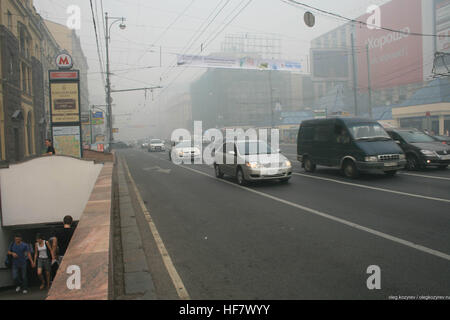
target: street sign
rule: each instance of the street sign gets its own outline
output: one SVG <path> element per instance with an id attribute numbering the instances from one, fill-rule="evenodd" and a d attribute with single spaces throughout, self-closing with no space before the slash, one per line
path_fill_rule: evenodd
<path id="1" fill-rule="evenodd" d="M 304 18 L 305 24 L 309 27 L 313 27 L 315 24 L 315 16 L 309 11 L 304 14 Z"/>
<path id="2" fill-rule="evenodd" d="M 73 60 L 71 56 L 66 52 L 63 52 L 57 56 L 56 59 L 56 64 L 59 69 L 71 69 L 73 66 Z"/>
<path id="3" fill-rule="evenodd" d="M 95 119 L 104 119 L 103 114 L 103 112 L 94 112 L 92 118 Z"/>

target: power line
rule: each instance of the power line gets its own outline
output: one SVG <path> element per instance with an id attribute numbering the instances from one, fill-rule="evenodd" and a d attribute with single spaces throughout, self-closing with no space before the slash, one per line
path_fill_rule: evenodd
<path id="1" fill-rule="evenodd" d="M 205 19 L 201 25 L 191 38 L 187 43 L 181 54 L 186 54 L 188 51 L 195 43 L 206 31 L 209 27 L 215 20 L 218 16 L 225 8 L 229 3 L 232 0 L 227 0 L 226 2 L 219 10 L 209 22 L 204 28 L 204 26 L 206 23 L 214 13 L 219 7 L 224 0 L 221 0 L 206 19 Z M 170 70 L 176 66 L 176 61 L 175 59 L 175 64 L 174 66 L 170 66 L 161 74 L 161 78 L 167 74 Z M 200 32 L 198 35 L 196 34 Z"/>
<path id="2" fill-rule="evenodd" d="M 136 63 L 137 65 L 141 60 L 144 56 L 145 56 L 149 49 L 155 45 L 170 29 L 190 8 L 194 3 L 197 0 L 191 0 L 191 1 L 188 6 L 186 6 L 184 10 L 174 19 L 158 37 L 153 43 L 153 44 L 148 47 L 148 48 L 144 50 L 144 52 L 139 58 Z"/>
<path id="3" fill-rule="evenodd" d="M 328 11 L 303 3 L 293 0 L 280 0 L 285 3 L 290 3 L 317 11 L 327 15 L 333 16 L 350 22 L 378 29 L 382 29 L 388 31 L 402 34 L 407 35 L 419 36 L 428 37 L 450 37 L 450 35 L 444 35 L 428 34 L 413 32 L 409 32 L 401 30 L 391 29 L 393 28 L 383 27 L 379 26 L 362 21 L 354 19 L 348 18 L 339 14 Z"/>
<path id="4" fill-rule="evenodd" d="M 226 28 L 229 25 L 248 7 L 253 0 L 248 0 L 244 7 L 243 6 L 232 19 L 227 23 L 225 25 L 214 37 L 210 42 L 205 45 L 203 49 L 206 49 L 212 41 L 214 41 Z M 169 84 L 170 85 L 165 86 L 163 90 L 161 90 L 161 91 L 157 97 L 157 100 L 163 93 L 163 92 L 167 90 L 187 69 L 187 67 L 185 67 Z"/>
<path id="5" fill-rule="evenodd" d="M 96 21 L 94 13 L 93 5 L 92 0 L 90 0 L 90 4 L 93 22 L 96 40 L 97 50 L 98 58 L 102 74 L 102 79 L 104 86 L 104 88 L 106 88 L 106 84 L 105 80 L 104 75 L 103 63 L 101 57 L 98 34 Z"/>

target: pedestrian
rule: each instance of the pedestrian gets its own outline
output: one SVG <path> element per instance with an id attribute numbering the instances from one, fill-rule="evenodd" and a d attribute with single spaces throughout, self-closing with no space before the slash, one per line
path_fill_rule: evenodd
<path id="1" fill-rule="evenodd" d="M 446 131 L 445 135 L 448 136 L 450 136 L 450 134 L 449 130 L 446 130 Z"/>
<path id="2" fill-rule="evenodd" d="M 53 281 L 56 275 L 56 273 L 59 267 L 59 260 L 58 262 L 59 251 L 57 243 L 57 240 L 56 233 L 53 229 L 50 233 L 49 241 L 50 247 L 51 252 L 52 250 L 53 257 L 55 257 L 55 261 L 52 261 L 51 268 L 51 279 L 49 280 Z"/>
<path id="3" fill-rule="evenodd" d="M 73 223 L 73 218 L 69 215 L 68 215 L 63 218 L 63 225 L 64 223 L 63 229 L 58 231 L 56 234 L 56 240 L 51 247 L 56 249 L 57 246 L 59 252 L 58 255 L 58 262 L 61 263 L 62 259 L 65 254 L 70 242 L 74 232 Z"/>
<path id="4" fill-rule="evenodd" d="M 12 256 L 13 260 L 12 265 L 12 276 L 14 281 L 16 285 L 16 292 L 20 292 L 20 290 L 23 290 L 23 294 L 28 294 L 28 286 L 27 263 L 27 257 L 31 265 L 34 269 L 34 264 L 32 259 L 28 245 L 22 242 L 22 237 L 20 234 L 16 234 L 14 238 L 14 243 L 9 247 L 8 255 Z"/>
<path id="5" fill-rule="evenodd" d="M 50 282 L 51 262 L 54 262 L 56 259 L 51 249 L 49 241 L 44 240 L 41 234 L 37 234 L 36 238 L 34 259 L 32 264 L 37 267 L 37 274 L 41 282 L 40 290 L 43 290 L 45 287 L 45 283 L 47 283 L 47 289 L 51 288 L 50 287 Z M 43 274 L 45 272 L 45 280 Z"/>
<path id="6" fill-rule="evenodd" d="M 47 148 L 46 156 L 47 155 L 55 155 L 56 153 L 52 143 L 52 140 L 48 139 L 45 140 L 45 144 Z"/>

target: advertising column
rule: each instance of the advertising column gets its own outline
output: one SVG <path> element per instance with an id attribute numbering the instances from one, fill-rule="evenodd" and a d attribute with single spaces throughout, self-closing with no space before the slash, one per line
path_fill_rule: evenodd
<path id="1" fill-rule="evenodd" d="M 71 58 L 68 54 L 64 53 L 57 57 L 57 64 L 60 70 L 56 71 L 49 71 L 50 87 L 50 103 L 52 135 L 53 144 L 57 155 L 61 155 L 70 156 L 78 158 L 82 158 L 81 115 L 79 81 L 79 70 L 62 70 L 72 68 Z"/>

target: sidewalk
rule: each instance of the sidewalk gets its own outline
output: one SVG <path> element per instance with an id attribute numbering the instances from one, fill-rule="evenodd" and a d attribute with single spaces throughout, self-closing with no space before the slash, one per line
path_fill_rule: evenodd
<path id="1" fill-rule="evenodd" d="M 45 300 L 47 296 L 48 292 L 48 290 L 39 290 L 39 287 L 35 287 L 34 286 L 30 287 L 27 294 L 23 294 L 21 290 L 18 294 L 15 290 L 15 287 L 8 288 L 0 290 L 0 300 Z"/>
<path id="2" fill-rule="evenodd" d="M 118 170 L 119 200 L 121 237 L 123 264 L 123 270 L 124 292 L 122 296 L 116 297 L 117 300 L 152 300 L 156 299 L 155 289 L 152 277 L 149 271 L 143 247 L 140 233 L 137 225 L 135 213 L 132 204 L 122 161 L 119 157 L 117 160 Z"/>

